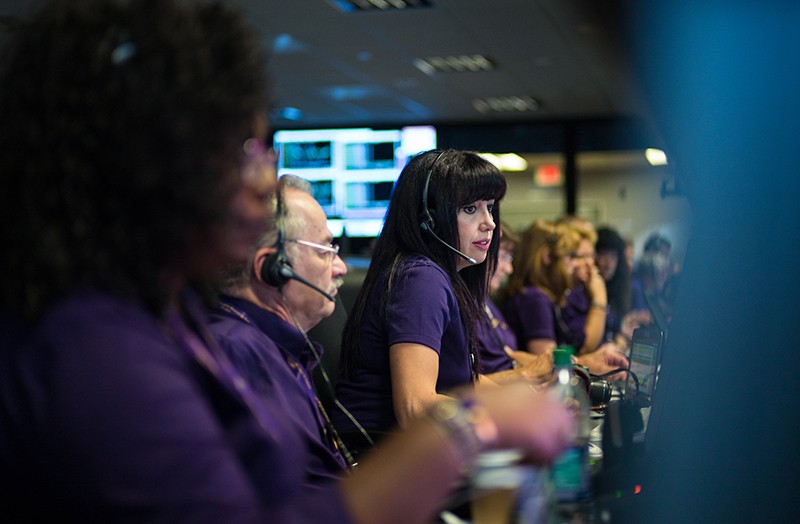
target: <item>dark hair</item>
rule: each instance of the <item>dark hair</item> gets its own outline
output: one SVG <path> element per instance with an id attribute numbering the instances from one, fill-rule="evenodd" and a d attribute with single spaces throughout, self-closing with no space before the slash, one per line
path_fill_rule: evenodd
<path id="1" fill-rule="evenodd" d="M 409 161 L 401 173 L 393 192 L 382 231 L 376 242 L 372 260 L 343 332 L 341 367 L 345 376 L 355 363 L 360 351 L 360 326 L 367 303 L 373 289 L 385 274 L 396 274 L 410 255 L 421 254 L 437 263 L 448 275 L 458 302 L 468 344 L 474 344 L 474 325 L 482 316 L 482 307 L 487 291 L 488 281 L 496 266 L 500 240 L 500 234 L 493 235 L 485 263 L 470 266 L 457 271 L 459 256 L 420 228 L 423 216 L 422 196 L 426 180 L 430 172 L 427 202 L 429 211 L 434 221 L 436 235 L 452 246 L 459 248 L 457 217 L 459 207 L 480 200 L 494 199 L 493 219 L 496 225 L 500 225 L 500 201 L 506 192 L 506 180 L 494 165 L 473 152 L 450 150 L 433 150 L 418 155 Z M 390 277 L 384 298 L 384 306 L 392 290 Z"/>
<path id="2" fill-rule="evenodd" d="M 652 233 L 646 240 L 644 246 L 644 253 L 660 251 L 664 249 L 668 250 L 671 249 L 671 242 L 667 238 L 663 236 L 658 233 Z"/>
<path id="3" fill-rule="evenodd" d="M 3 53 L 0 69 L 0 170 L 5 178 L 0 204 L 3 210 L 1 307 L 33 319 L 54 300 L 81 286 L 93 286 L 137 299 L 153 310 L 162 307 L 164 298 L 158 275 L 168 263 L 192 264 L 186 243 L 187 229 L 207 232 L 222 221 L 237 173 L 242 141 L 249 136 L 255 117 L 266 110 L 266 80 L 257 38 L 242 16 L 222 3 L 204 4 L 177 0 L 73 0 L 54 2 L 29 19 L 19 19 Z"/>
<path id="4" fill-rule="evenodd" d="M 626 254 L 626 241 L 614 230 L 607 227 L 597 229 L 598 237 L 595 248 L 597 254 L 610 251 L 615 253 L 618 259 L 616 271 L 610 280 L 606 282 L 609 305 L 611 309 L 620 320 L 629 312 L 631 300 L 631 271 Z"/>

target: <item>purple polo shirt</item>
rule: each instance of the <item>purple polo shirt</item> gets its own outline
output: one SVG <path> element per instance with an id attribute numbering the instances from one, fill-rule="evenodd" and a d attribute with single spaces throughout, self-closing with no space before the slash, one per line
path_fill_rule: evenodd
<path id="1" fill-rule="evenodd" d="M 37 325 L 28 330 L 3 318 L 0 324 L 0 471 L 0 495 L 6 516 L 16 513 L 52 520 L 64 519 L 100 522 L 349 522 L 339 489 L 332 483 L 327 490 L 306 491 L 303 476 L 308 458 L 302 439 L 279 403 L 242 393 L 246 387 L 235 375 L 219 349 L 203 344 L 197 330 L 191 342 L 137 304 L 97 292 L 83 292 L 53 305 Z"/>
<path id="2" fill-rule="evenodd" d="M 559 334 L 556 328 L 556 321 L 553 301 L 543 292 L 535 286 L 528 286 L 508 300 L 502 307 L 502 311 L 511 329 L 516 335 L 519 348 L 526 349 L 528 341 L 535 339 L 543 339 L 554 340 L 558 344 L 569 343 Z"/>
<path id="3" fill-rule="evenodd" d="M 376 283 L 366 305 L 360 331 L 361 349 L 355 369 L 350 377 L 341 377 L 336 388 L 337 398 L 368 431 L 384 432 L 393 430 L 398 424 L 393 410 L 389 355 L 389 346 L 399 343 L 418 343 L 429 347 L 439 355 L 439 371 L 435 390 L 441 393 L 472 382 L 471 363 L 457 301 L 448 277 L 444 270 L 428 258 L 420 255 L 413 255 L 401 262 L 392 279 L 392 289 L 387 291 L 388 274 L 384 274 Z M 354 432 L 355 428 L 347 417 L 339 412 L 332 415 L 336 425 L 343 432 Z"/>
<path id="4" fill-rule="evenodd" d="M 501 312 L 493 301 L 487 297 L 485 305 L 486 317 L 485 322 L 479 322 L 476 328 L 476 334 L 480 350 L 481 373 L 488 374 L 513 368 L 513 362 L 503 348 L 507 346 L 512 349 L 517 349 L 516 336 L 509 326 Z"/>
<path id="5" fill-rule="evenodd" d="M 256 392 L 282 406 L 288 418 L 302 435 L 308 452 L 306 489 L 318 489 L 324 482 L 338 478 L 345 467 L 344 460 L 334 446 L 329 433 L 310 378 L 317 361 L 299 330 L 276 315 L 248 301 L 222 295 L 219 306 L 209 317 L 209 329 L 223 350 Z M 321 356 L 322 348 L 318 344 L 314 346 Z"/>

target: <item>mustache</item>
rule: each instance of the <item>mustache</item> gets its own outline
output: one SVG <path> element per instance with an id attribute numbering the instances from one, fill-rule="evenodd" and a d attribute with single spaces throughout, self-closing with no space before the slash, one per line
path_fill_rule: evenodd
<path id="1" fill-rule="evenodd" d="M 339 289 L 344 283 L 344 279 L 340 277 L 333 279 L 333 281 L 331 287 L 331 291 L 334 291 Z"/>

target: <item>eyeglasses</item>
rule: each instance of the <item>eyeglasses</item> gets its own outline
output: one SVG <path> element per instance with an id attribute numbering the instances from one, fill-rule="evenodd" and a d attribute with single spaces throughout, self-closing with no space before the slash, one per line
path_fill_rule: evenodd
<path id="1" fill-rule="evenodd" d="M 594 261 L 595 259 L 595 255 L 591 254 L 584 255 L 580 255 L 576 253 L 568 253 L 567 257 L 574 260 L 585 261 Z"/>
<path id="2" fill-rule="evenodd" d="M 243 158 L 240 173 L 241 178 L 244 183 L 258 192 L 266 194 L 273 188 L 277 178 L 276 166 L 278 158 L 276 151 L 272 148 L 266 148 L 262 140 L 258 138 L 249 138 L 242 144 Z"/>
<path id="3" fill-rule="evenodd" d="M 306 246 L 324 253 L 324 256 L 329 259 L 332 259 L 339 254 L 340 246 L 332 243 L 327 245 L 324 245 L 304 240 L 298 239 L 293 239 L 288 242 L 293 242 L 301 245 Z"/>

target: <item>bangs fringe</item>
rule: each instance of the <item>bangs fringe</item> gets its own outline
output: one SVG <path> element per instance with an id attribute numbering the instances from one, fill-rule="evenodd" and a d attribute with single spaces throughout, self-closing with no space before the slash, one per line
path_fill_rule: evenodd
<path id="1" fill-rule="evenodd" d="M 492 166 L 492 169 L 484 169 L 472 171 L 470 175 L 464 182 L 464 184 L 457 188 L 456 201 L 458 206 L 460 206 L 480 200 L 492 200 L 499 201 L 505 196 L 507 187 L 506 178 Z"/>

